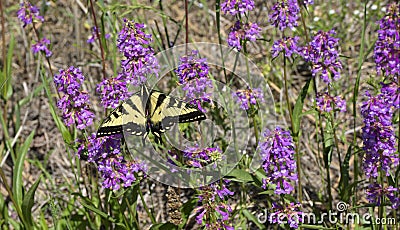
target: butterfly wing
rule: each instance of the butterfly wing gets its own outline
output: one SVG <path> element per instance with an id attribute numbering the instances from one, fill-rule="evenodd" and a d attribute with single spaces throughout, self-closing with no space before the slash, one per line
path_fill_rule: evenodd
<path id="1" fill-rule="evenodd" d="M 132 135 L 140 136 L 147 133 L 146 128 L 146 117 L 145 110 L 143 104 L 143 92 L 132 95 L 127 101 L 126 101 L 114 110 L 102 123 L 99 128 L 97 133 L 97 137 L 106 136 L 126 132 Z"/>
<path id="2" fill-rule="evenodd" d="M 173 97 L 169 96 L 157 91 L 152 91 L 150 95 L 150 104 L 149 108 L 150 120 L 152 124 L 152 132 L 158 135 L 168 130 L 176 123 L 184 123 L 189 122 L 200 121 L 206 119 L 206 115 L 202 112 L 195 106 L 177 99 Z"/>

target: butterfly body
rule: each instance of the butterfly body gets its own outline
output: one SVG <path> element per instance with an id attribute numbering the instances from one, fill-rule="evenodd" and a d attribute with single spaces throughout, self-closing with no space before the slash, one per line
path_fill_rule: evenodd
<path id="1" fill-rule="evenodd" d="M 199 110 L 196 106 L 187 103 L 173 97 L 168 96 L 161 92 L 157 91 L 153 91 L 149 92 L 145 86 L 142 86 L 141 91 L 133 95 L 113 111 L 111 113 L 102 123 L 97 133 L 97 137 L 106 136 L 124 132 L 132 135 L 143 136 L 144 140 L 150 131 L 155 137 L 155 141 L 159 143 L 161 139 L 161 134 L 170 129 L 174 124 L 198 121 L 204 120 L 206 118 L 204 113 Z"/>

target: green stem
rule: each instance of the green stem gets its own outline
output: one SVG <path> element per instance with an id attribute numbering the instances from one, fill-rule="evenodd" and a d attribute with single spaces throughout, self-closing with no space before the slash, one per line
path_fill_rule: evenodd
<path id="1" fill-rule="evenodd" d="M 297 189 L 298 191 L 298 200 L 301 204 L 302 202 L 302 193 L 301 172 L 301 160 L 299 148 L 299 137 L 297 133 L 293 138 L 295 142 L 296 161 L 298 177 Z M 293 113 L 291 106 L 291 104 L 288 92 L 288 84 L 286 66 L 286 59 L 285 55 L 283 55 L 283 59 L 284 65 L 283 64 L 284 78 L 284 91 L 287 103 L 287 107 L 289 112 L 289 118 L 290 116 L 292 134 L 294 134 L 293 130 L 295 125 L 294 126 Z"/>
<path id="2" fill-rule="evenodd" d="M 150 211 L 148 207 L 147 206 L 142 193 L 141 189 L 140 188 L 138 189 L 139 195 L 143 204 L 143 206 L 146 212 L 151 220 L 152 224 L 156 224 L 156 221 L 153 215 Z"/>
<path id="3" fill-rule="evenodd" d="M 332 197 L 331 188 L 330 169 L 330 161 L 328 156 L 325 155 L 327 154 L 331 154 L 326 152 L 325 137 L 324 133 L 324 129 L 322 125 L 321 122 L 321 113 L 318 113 L 318 123 L 321 124 L 320 128 L 321 132 L 322 143 L 323 147 L 323 153 L 324 157 L 323 162 L 324 160 L 324 166 L 326 170 L 327 178 L 327 188 L 326 188 L 328 195 L 328 200 L 329 210 L 332 210 Z M 317 97 L 318 93 L 318 91 L 315 78 L 314 80 L 313 78 L 313 89 L 315 93 L 315 97 Z"/>
<path id="4" fill-rule="evenodd" d="M 105 58 L 104 49 L 102 44 L 100 35 L 99 30 L 98 23 L 97 25 L 96 15 L 94 9 L 93 0 L 90 0 L 90 6 L 91 12 L 93 17 L 94 25 L 97 29 L 96 31 L 96 35 L 99 42 L 99 45 L 101 53 L 102 67 L 103 79 L 106 79 L 106 69 Z"/>
<path id="5" fill-rule="evenodd" d="M 359 91 L 359 87 L 361 75 L 361 70 L 364 60 L 365 39 L 365 35 L 367 20 L 366 22 L 367 10 L 366 12 L 368 2 L 365 2 L 364 9 L 364 17 L 361 38 L 361 42 L 358 61 L 357 74 L 354 90 L 354 95 L 352 103 L 353 103 L 353 142 L 352 144 L 353 148 L 358 145 L 357 144 L 357 134 L 356 130 L 357 118 L 357 100 Z M 358 164 L 359 160 L 358 158 L 358 154 L 354 154 L 354 165 L 353 169 L 354 179 L 354 194 L 352 202 L 352 206 L 355 206 L 357 201 L 357 188 L 358 184 L 359 168 Z M 354 149 L 353 152 L 355 152 Z"/>
<path id="6" fill-rule="evenodd" d="M 220 24 L 220 0 L 217 0 L 215 5 L 216 9 L 216 18 L 217 28 L 218 40 L 221 56 L 222 66 L 224 74 L 225 79 L 225 83 L 227 83 L 227 77 L 226 70 L 224 62 L 224 57 L 222 47 L 221 27 Z"/>

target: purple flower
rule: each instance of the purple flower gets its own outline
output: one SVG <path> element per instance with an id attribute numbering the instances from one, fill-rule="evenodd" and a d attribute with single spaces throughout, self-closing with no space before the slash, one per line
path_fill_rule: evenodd
<path id="1" fill-rule="evenodd" d="M 179 80 L 179 84 L 184 84 L 194 79 L 199 78 L 207 78 L 209 69 L 208 65 L 207 60 L 206 58 L 199 58 L 198 56 L 198 52 L 197 50 L 193 50 L 192 49 L 191 54 L 180 57 L 180 63 L 178 67 L 175 71 L 175 72 L 178 76 Z"/>
<path id="2" fill-rule="evenodd" d="M 384 18 L 379 21 L 380 28 L 378 31 L 378 38 L 375 44 L 374 53 L 374 57 L 378 74 L 383 74 L 386 76 L 392 76 L 396 78 L 400 76 L 400 11 L 400 4 L 394 2 L 388 6 L 386 14 Z"/>
<path id="3" fill-rule="evenodd" d="M 146 75 L 151 74 L 158 76 L 159 65 L 157 60 L 154 54 L 154 50 L 150 45 L 152 41 L 152 37 L 151 34 L 146 34 L 142 31 L 145 27 L 144 24 L 137 23 L 124 19 L 125 24 L 118 36 L 117 42 L 117 46 L 119 50 L 123 55 L 126 59 L 121 60 L 122 71 L 120 72 L 118 77 L 121 79 L 126 79 L 127 83 L 130 83 L 136 85 L 140 85 L 146 81 Z"/>
<path id="4" fill-rule="evenodd" d="M 226 0 L 225 2 L 221 3 L 221 10 L 224 14 L 228 14 L 235 15 L 239 13 L 239 14 L 243 14 L 247 11 L 250 11 L 254 9 L 254 1 L 252 0 Z"/>
<path id="5" fill-rule="evenodd" d="M 186 165 L 197 168 L 201 168 L 211 163 L 217 163 L 217 161 L 221 160 L 222 156 L 222 152 L 220 148 L 218 147 L 209 148 L 189 147 L 190 148 L 186 148 L 183 152 L 183 158 L 184 160 Z"/>
<path id="6" fill-rule="evenodd" d="M 210 102 L 211 95 L 206 92 L 208 88 L 212 88 L 213 86 L 212 82 L 208 76 L 209 67 L 206 58 L 199 58 L 197 50 L 192 50 L 190 54 L 180 57 L 180 61 L 178 67 L 175 71 L 178 77 L 179 84 L 183 86 L 182 90 L 186 91 L 186 97 L 189 101 L 194 102 L 195 105 L 200 105 L 199 100 L 206 102 Z M 199 108 L 204 111 L 200 106 Z"/>
<path id="7" fill-rule="evenodd" d="M 231 207 L 226 203 L 225 198 L 234 194 L 234 193 L 227 188 L 230 180 L 221 180 L 213 183 L 207 186 L 201 187 L 198 192 L 199 192 L 198 199 L 199 206 L 195 210 L 196 220 L 199 225 L 205 224 L 205 229 L 233 229 L 229 224 L 229 216 L 232 211 Z"/>
<path id="8" fill-rule="evenodd" d="M 58 91 L 67 94 L 72 94 L 79 89 L 84 80 L 84 77 L 80 69 L 73 66 L 66 70 L 62 69 L 59 70 L 59 74 L 54 75 L 54 82 L 56 85 Z"/>
<path id="9" fill-rule="evenodd" d="M 267 178 L 263 180 L 263 186 L 264 190 L 268 185 L 276 185 L 275 194 L 290 194 L 294 189 L 290 182 L 297 182 L 296 165 L 294 158 L 294 149 L 295 147 L 291 136 L 289 131 L 286 131 L 279 127 L 276 127 L 275 130 L 271 131 L 267 129 L 263 134 L 264 138 L 259 144 L 260 149 L 263 160 L 263 168 L 266 173 Z"/>
<path id="10" fill-rule="evenodd" d="M 399 163 L 399 158 L 396 152 L 396 139 L 392 122 L 395 106 L 391 98 L 386 98 L 387 94 L 382 93 L 374 97 L 367 93 L 368 100 L 364 102 L 361 108 L 361 113 L 363 117 L 364 124 L 362 136 L 364 145 L 363 147 L 365 154 L 363 161 L 363 167 L 367 177 L 378 177 L 378 170 L 385 171 L 387 176 L 389 176 L 391 167 L 396 167 Z"/>
<path id="11" fill-rule="evenodd" d="M 85 92 L 78 92 L 73 95 L 65 94 L 59 99 L 57 103 L 57 107 L 62 111 L 62 115 L 64 122 L 68 127 L 74 124 L 76 125 L 78 129 L 83 129 L 88 126 L 92 125 L 94 117 L 95 117 L 93 113 L 90 109 L 88 105 L 89 101 L 89 95 Z"/>
<path id="12" fill-rule="evenodd" d="M 376 183 L 371 183 L 368 187 L 366 191 L 368 201 L 378 206 L 382 205 L 382 198 L 387 197 L 392 204 L 392 209 L 397 209 L 400 205 L 400 197 L 395 194 L 399 192 L 399 189 L 392 186 L 390 186 L 383 188 L 380 184 Z"/>
<path id="13" fill-rule="evenodd" d="M 240 104 L 240 107 L 245 110 L 250 110 L 248 109 L 252 106 L 250 105 L 255 105 L 257 104 L 257 100 L 255 99 L 259 99 L 262 102 L 264 102 L 264 98 L 262 90 L 258 88 L 253 89 L 239 90 L 233 93 L 232 94 L 233 97 L 237 99 Z"/>
<path id="14" fill-rule="evenodd" d="M 113 150 L 119 151 L 121 143 L 122 135 L 104 136 L 106 137 L 97 138 L 95 133 L 93 133 L 86 139 L 77 139 L 78 147 L 77 154 L 80 158 L 83 156 L 87 156 L 87 161 L 90 162 L 95 163 L 102 159 L 107 157 L 109 153 L 115 151 Z"/>
<path id="15" fill-rule="evenodd" d="M 84 80 L 84 77 L 81 70 L 72 66 L 67 70 L 60 69 L 58 74 L 54 75 L 54 82 L 56 85 L 58 91 L 63 94 L 57 102 L 57 106 L 62 112 L 62 116 L 65 124 L 68 126 L 75 124 L 78 129 L 83 129 L 89 126 L 93 123 L 94 113 L 90 111 L 89 104 L 89 96 L 87 92 L 80 91 L 80 88 Z"/>
<path id="16" fill-rule="evenodd" d="M 37 52 L 41 51 L 45 52 L 46 57 L 50 57 L 52 54 L 52 53 L 48 48 L 47 46 L 50 44 L 50 40 L 49 40 L 44 37 L 40 41 L 33 45 L 32 45 L 31 49 L 34 54 L 39 53 Z"/>
<path id="17" fill-rule="evenodd" d="M 43 17 L 39 15 L 39 9 L 35 6 L 30 3 L 31 2 L 25 1 L 21 3 L 20 4 L 20 8 L 17 13 L 17 17 L 20 19 L 23 24 L 23 28 L 24 27 L 27 25 L 32 23 L 35 19 L 43 22 L 44 20 L 44 18 Z"/>
<path id="18" fill-rule="evenodd" d="M 113 78 L 105 79 L 100 83 L 98 84 L 96 89 L 99 94 L 100 92 L 101 102 L 104 108 L 116 108 L 119 104 L 121 101 L 125 101 L 131 95 L 128 91 L 127 85 L 126 81 L 119 79 L 121 78 L 115 77 L 117 78 L 111 77 Z"/>
<path id="19" fill-rule="evenodd" d="M 393 82 L 388 84 L 381 83 L 382 88 L 381 89 L 381 93 L 384 98 L 386 103 L 391 106 L 392 106 L 396 109 L 399 109 L 400 107 L 399 103 L 400 99 L 400 88 L 397 82 Z"/>
<path id="20" fill-rule="evenodd" d="M 271 209 L 268 219 L 270 223 L 279 223 L 277 224 L 289 223 L 290 228 L 294 228 L 296 229 L 298 228 L 298 224 L 303 222 L 303 214 L 300 210 L 301 204 L 292 202 L 289 204 L 284 204 L 287 206 L 283 207 L 275 203 L 273 203 L 272 211 Z"/>
<path id="21" fill-rule="evenodd" d="M 131 51 L 133 47 L 138 45 L 142 46 L 149 45 L 152 43 L 152 36 L 151 34 L 147 34 L 142 30 L 146 28 L 146 26 L 145 25 L 140 23 L 136 23 L 132 20 L 133 21 L 130 21 L 124 18 L 124 25 L 118 36 L 117 42 L 117 46 L 120 52 L 125 56 L 130 56 Z"/>
<path id="22" fill-rule="evenodd" d="M 269 22 L 280 30 L 282 31 L 286 28 L 288 27 L 292 29 L 298 26 L 297 22 L 299 15 L 300 9 L 297 0 L 283 0 L 276 2 L 272 8 L 273 13 L 269 15 Z"/>
<path id="23" fill-rule="evenodd" d="M 332 111 L 332 103 L 336 109 L 337 108 L 340 112 L 346 112 L 346 102 L 345 100 L 340 98 L 340 96 L 332 97 L 328 92 L 322 93 L 324 94 L 319 93 L 316 99 L 317 109 L 321 112 L 328 112 Z"/>
<path id="24" fill-rule="evenodd" d="M 92 43 L 96 40 L 95 39 L 99 38 L 97 37 L 98 33 L 100 36 L 100 32 L 99 32 L 97 27 L 95 26 L 93 27 L 92 28 L 92 33 L 91 37 L 87 40 L 87 43 Z M 105 34 L 105 39 L 106 39 L 110 38 L 110 34 Z"/>
<path id="25" fill-rule="evenodd" d="M 274 58 L 278 56 L 283 50 L 286 57 L 291 57 L 293 53 L 297 54 L 298 53 L 298 49 L 297 44 L 299 40 L 299 37 L 297 36 L 293 37 L 285 37 L 274 42 L 273 46 L 272 47 L 272 57 Z"/>
<path id="26" fill-rule="evenodd" d="M 239 20 L 235 22 L 235 24 L 231 27 L 230 31 L 231 30 L 228 36 L 227 42 L 229 47 L 237 48 L 239 52 L 242 48 L 242 42 L 249 41 L 256 41 L 256 38 L 260 36 L 261 28 L 255 23 L 246 23 L 244 24 Z"/>
<path id="27" fill-rule="evenodd" d="M 126 187 L 131 186 L 133 182 L 137 180 L 135 174 L 147 172 L 147 166 L 143 163 L 139 163 L 135 160 L 131 161 L 126 160 L 120 150 L 121 148 L 121 135 L 108 136 L 97 138 L 95 132 L 86 140 L 78 140 L 79 147 L 77 152 L 78 156 L 83 157 L 87 152 L 88 162 L 92 162 L 96 164 L 99 172 L 103 180 L 102 185 L 103 188 L 108 188 L 114 190 L 118 190 L 122 186 Z"/>
<path id="28" fill-rule="evenodd" d="M 314 77 L 320 74 L 323 81 L 328 84 L 331 82 L 330 76 L 333 75 L 333 80 L 338 80 L 340 77 L 340 70 L 342 69 L 342 65 L 339 58 L 338 45 L 339 38 L 331 37 L 336 34 L 334 30 L 327 32 L 319 31 L 312 39 L 308 46 L 301 48 L 299 51 L 300 54 L 306 61 L 311 63 L 312 70 L 312 74 Z"/>

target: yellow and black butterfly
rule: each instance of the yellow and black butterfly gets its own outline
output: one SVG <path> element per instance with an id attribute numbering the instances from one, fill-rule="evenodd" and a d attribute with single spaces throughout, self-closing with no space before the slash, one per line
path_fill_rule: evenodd
<path id="1" fill-rule="evenodd" d="M 156 144 L 161 142 L 161 134 L 168 130 L 176 123 L 184 123 L 204 120 L 206 118 L 205 114 L 192 104 L 187 103 L 158 91 L 151 91 L 150 94 L 147 87 L 143 85 L 140 91 L 132 96 L 118 107 L 103 121 L 98 130 L 97 137 L 107 136 L 124 132 L 128 133 L 132 135 L 143 136 L 144 140 L 150 131 L 154 135 Z"/>

